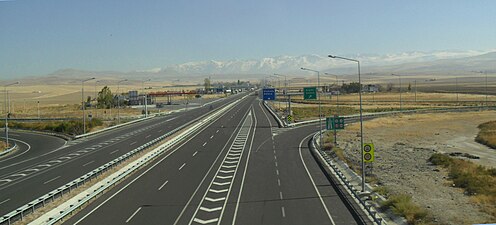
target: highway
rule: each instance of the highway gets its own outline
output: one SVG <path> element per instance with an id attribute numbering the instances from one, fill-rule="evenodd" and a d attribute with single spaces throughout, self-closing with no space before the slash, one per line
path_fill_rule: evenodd
<path id="1" fill-rule="evenodd" d="M 308 148 L 309 137 L 318 130 L 315 125 L 286 129 L 277 128 L 276 122 L 263 107 L 259 98 L 250 96 L 200 132 L 144 167 L 87 206 L 71 218 L 65 221 L 65 224 L 361 224 L 341 199 L 312 156 Z"/>
<path id="2" fill-rule="evenodd" d="M 242 97 L 242 95 L 235 95 L 218 102 L 212 103 L 212 109 L 208 106 L 154 118 L 107 131 L 96 135 L 67 142 L 57 138 L 43 135 L 20 133 L 14 133 L 13 137 L 19 140 L 20 149 L 16 152 L 0 159 L 0 214 L 3 215 L 69 182 L 151 140 L 195 119 L 203 116 L 227 103 Z"/>

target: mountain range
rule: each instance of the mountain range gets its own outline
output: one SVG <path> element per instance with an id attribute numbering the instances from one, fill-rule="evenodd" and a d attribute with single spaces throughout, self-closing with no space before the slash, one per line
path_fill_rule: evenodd
<path id="1" fill-rule="evenodd" d="M 183 63 L 145 70 L 124 72 L 112 71 L 89 71 L 74 69 L 63 69 L 44 76 L 25 78 L 31 82 L 58 83 L 65 81 L 75 82 L 86 77 L 95 77 L 113 80 L 123 79 L 136 80 L 150 79 L 158 81 L 165 80 L 194 80 L 198 81 L 209 76 L 217 80 L 240 79 L 259 79 L 275 73 L 285 74 L 295 77 L 300 77 L 313 74 L 307 71 L 303 71 L 299 68 L 304 67 L 334 74 L 351 75 L 356 74 L 356 63 L 343 60 L 332 59 L 326 56 L 311 54 L 313 55 L 267 57 L 262 59 L 242 60 L 230 60 L 220 61 L 214 60 Z M 488 73 L 496 73 L 496 51 L 438 51 L 434 52 L 413 52 L 381 55 L 375 54 L 353 55 L 345 55 L 344 57 L 360 60 L 362 73 L 382 75 L 388 75 L 392 73 L 430 75 L 456 75 L 467 74 L 479 71 L 484 71 Z"/>

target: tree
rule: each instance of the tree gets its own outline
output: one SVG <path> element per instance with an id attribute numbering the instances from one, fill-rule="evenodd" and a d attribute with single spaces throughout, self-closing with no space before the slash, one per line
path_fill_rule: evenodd
<path id="1" fill-rule="evenodd" d="M 342 87 L 343 91 L 349 93 L 358 93 L 360 89 L 360 84 L 357 82 L 353 82 L 348 84 L 343 84 Z"/>
<path id="2" fill-rule="evenodd" d="M 97 100 L 99 108 L 105 108 L 107 109 L 113 106 L 114 99 L 111 90 L 106 86 L 102 88 L 102 89 L 98 94 Z"/>
<path id="3" fill-rule="evenodd" d="M 391 92 L 394 86 L 394 84 L 392 83 L 388 83 L 386 89 L 387 92 Z"/>
<path id="4" fill-rule="evenodd" d="M 211 87 L 211 83 L 209 78 L 205 78 L 204 81 L 204 85 L 205 91 L 209 92 L 207 91 L 209 91 Z"/>

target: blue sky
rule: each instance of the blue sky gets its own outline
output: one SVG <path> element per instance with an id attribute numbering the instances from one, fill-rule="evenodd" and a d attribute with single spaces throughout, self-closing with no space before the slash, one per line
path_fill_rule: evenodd
<path id="1" fill-rule="evenodd" d="M 224 0 L 143 1 L 133 0 L 18 0 L 14 1 L 0 1 L 0 79 L 33 75 L 43 75 L 65 67 L 86 70 L 108 70 L 125 71 L 149 69 L 178 63 L 205 60 L 253 59 L 282 55 L 324 54 L 395 53 L 414 51 L 457 50 L 487 50 L 496 48 L 496 1 L 465 0 L 363 1 L 336 1 L 332 0 L 312 1 L 247 0 L 242 1 Z"/>

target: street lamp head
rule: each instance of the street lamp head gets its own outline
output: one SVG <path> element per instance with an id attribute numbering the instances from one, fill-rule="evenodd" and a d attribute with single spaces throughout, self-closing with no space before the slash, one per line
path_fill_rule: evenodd
<path id="1" fill-rule="evenodd" d="M 328 55 L 328 57 L 332 58 L 336 58 L 336 56 L 332 55 Z"/>

